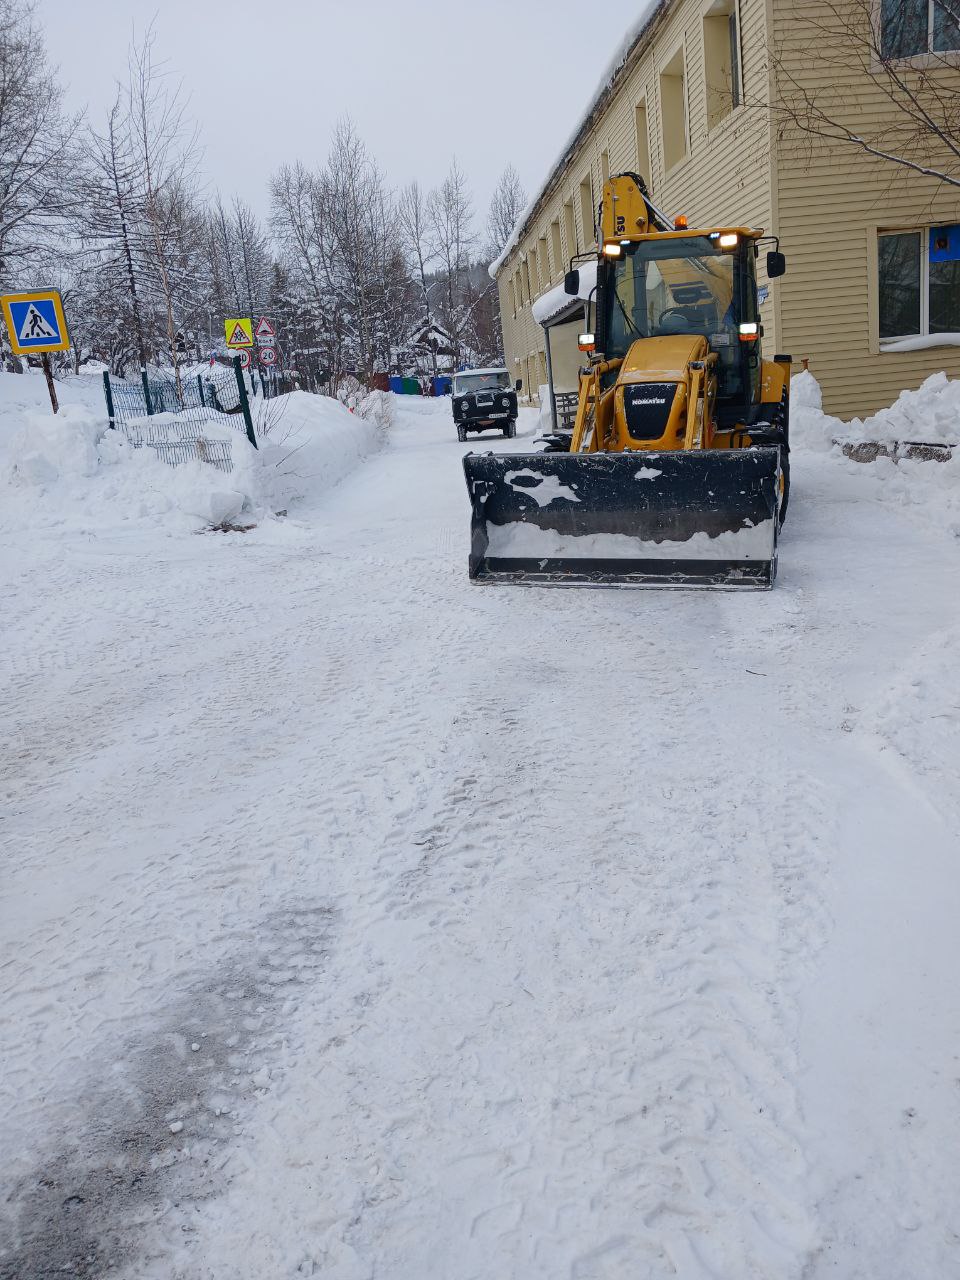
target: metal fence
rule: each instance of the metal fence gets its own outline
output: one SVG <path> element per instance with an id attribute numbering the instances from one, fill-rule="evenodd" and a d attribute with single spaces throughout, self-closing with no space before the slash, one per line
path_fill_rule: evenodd
<path id="1" fill-rule="evenodd" d="M 135 448 L 149 447 L 165 462 L 175 465 L 193 460 L 205 462 L 227 472 L 233 469 L 230 441 L 208 439 L 204 430 L 213 422 L 244 432 L 254 448 L 258 448 L 245 381 L 238 356 L 229 370 L 214 366 L 207 372 L 178 379 L 165 373 L 142 371 L 139 382 L 117 379 L 106 371 L 103 375 L 106 404 L 111 427 L 119 430 Z"/>

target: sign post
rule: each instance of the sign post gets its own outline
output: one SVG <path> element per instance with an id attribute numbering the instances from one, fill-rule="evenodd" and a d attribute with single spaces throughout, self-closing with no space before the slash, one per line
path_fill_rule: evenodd
<path id="1" fill-rule="evenodd" d="M 11 294 L 0 297 L 0 303 L 13 352 L 18 355 L 39 354 L 54 414 L 60 411 L 48 353 L 69 350 L 70 343 L 60 292 L 55 290 L 38 290 L 24 293 Z"/>

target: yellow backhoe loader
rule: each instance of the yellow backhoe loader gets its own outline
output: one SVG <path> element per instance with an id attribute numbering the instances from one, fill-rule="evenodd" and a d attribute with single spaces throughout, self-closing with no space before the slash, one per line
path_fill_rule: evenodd
<path id="1" fill-rule="evenodd" d="M 778 535 L 786 511 L 789 483 L 789 355 L 762 360 L 756 269 L 763 232 L 743 227 L 688 229 L 681 218 L 672 227 L 652 203 L 640 176 L 624 172 L 605 181 L 602 198 L 593 332 L 580 335 L 588 363 L 581 369 L 578 411 L 568 452 L 465 455 L 464 469 L 473 510 L 470 576 L 476 580 L 656 586 L 770 587 L 775 579 Z M 786 265 L 777 245 L 765 258 L 768 279 L 782 275 Z M 579 272 L 572 268 L 564 282 L 568 294 L 579 294 Z"/>

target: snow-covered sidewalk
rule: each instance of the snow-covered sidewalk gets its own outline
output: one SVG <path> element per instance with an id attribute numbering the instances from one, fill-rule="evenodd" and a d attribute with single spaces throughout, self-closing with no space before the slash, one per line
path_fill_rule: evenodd
<path id="1" fill-rule="evenodd" d="M 960 1009 L 953 993 L 960 960 L 960 721 L 954 665 L 960 636 L 960 545 L 918 502 L 913 470 L 888 477 L 824 452 L 799 450 L 776 590 L 755 594 L 477 588 L 466 580 L 469 511 L 459 462 L 465 448 L 530 449 L 532 414 L 514 441 L 456 443 L 447 402 L 402 401 L 389 444 L 322 497 L 247 533 L 171 534 L 142 519 L 91 532 L 44 522 L 10 532 L 3 564 L 3 1054 L 0 1077 L 5 1186 L 0 1277 L 23 1280 L 63 1274 L 145 1280 L 559 1280 L 889 1280 L 960 1275 Z"/>

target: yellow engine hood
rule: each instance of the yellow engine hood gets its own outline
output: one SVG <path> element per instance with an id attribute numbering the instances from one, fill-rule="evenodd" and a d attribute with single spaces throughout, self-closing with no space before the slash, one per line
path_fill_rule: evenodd
<path id="1" fill-rule="evenodd" d="M 686 381 L 689 362 L 705 359 L 709 349 L 706 337 L 694 334 L 681 334 L 638 339 L 631 345 L 619 372 L 618 383 L 633 383 L 645 381 Z"/>

